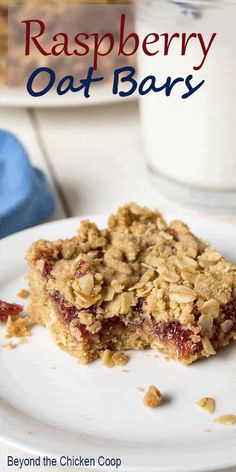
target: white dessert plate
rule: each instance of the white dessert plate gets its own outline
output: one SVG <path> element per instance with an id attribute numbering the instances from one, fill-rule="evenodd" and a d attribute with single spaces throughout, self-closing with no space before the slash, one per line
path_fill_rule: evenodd
<path id="1" fill-rule="evenodd" d="M 0 107 L 25 107 L 30 108 L 34 107 L 38 108 L 43 107 L 43 108 L 50 107 L 65 107 L 86 106 L 90 106 L 114 103 L 119 104 L 124 103 L 124 101 L 132 101 L 137 99 L 137 94 L 133 94 L 128 97 L 121 97 L 118 95 L 113 95 L 111 89 L 112 88 L 111 84 L 105 84 L 107 85 L 98 86 L 91 89 L 90 98 L 85 98 L 81 92 L 75 93 L 69 92 L 65 95 L 59 96 L 56 92 L 52 91 L 41 97 L 32 97 L 25 89 L 10 87 L 0 87 Z M 124 86 L 122 90 L 126 90 Z"/>
<path id="2" fill-rule="evenodd" d="M 156 358 L 153 351 L 130 353 L 130 360 L 126 367 L 104 368 L 99 360 L 87 366 L 80 366 L 75 359 L 56 347 L 46 329 L 39 327 L 34 328 L 28 342 L 11 351 L 3 349 L 5 327 L 1 327 L 0 358 L 1 365 L 0 388 L 0 436 L 3 443 L 20 449 L 31 455 L 49 455 L 59 460 L 60 456 L 95 458 L 95 467 L 71 467 L 65 470 L 73 470 L 139 472 L 188 472 L 213 471 L 236 466 L 236 425 L 225 426 L 214 423 L 214 417 L 227 413 L 236 414 L 236 345 L 231 345 L 211 359 L 200 361 L 188 368 L 160 357 Z M 73 235 L 79 223 L 78 217 L 50 223 L 33 228 L 4 239 L 0 243 L 0 299 L 19 302 L 16 292 L 27 285 L 23 278 L 27 271 L 24 255 L 31 242 L 40 238 L 55 239 Z M 215 247 L 231 260 L 236 260 L 236 227 L 228 224 L 186 217 L 187 222 L 197 235 L 212 242 Z M 141 385 L 145 390 L 152 384 L 158 386 L 167 401 L 157 410 L 147 409 L 142 402 L 144 394 L 136 388 Z M 198 409 L 195 402 L 206 395 L 216 398 L 216 411 L 212 416 Z M 99 457 L 121 459 L 121 466 L 117 469 L 111 466 L 103 467 L 97 463 Z M 106 219 L 100 216 L 93 219 L 100 225 L 104 225 Z"/>

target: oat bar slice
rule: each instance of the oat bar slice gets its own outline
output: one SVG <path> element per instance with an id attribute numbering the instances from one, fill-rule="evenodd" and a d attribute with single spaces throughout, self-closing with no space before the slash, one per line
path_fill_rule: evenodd
<path id="1" fill-rule="evenodd" d="M 111 215 L 106 229 L 101 230 L 91 221 L 82 221 L 76 236 L 69 239 L 52 242 L 43 240 L 33 243 L 28 252 L 30 291 L 29 311 L 33 321 L 46 326 L 60 348 L 77 357 L 81 363 L 86 363 L 100 357 L 105 349 L 116 350 L 133 349 L 138 350 L 150 347 L 162 352 L 170 358 L 189 364 L 201 357 L 208 357 L 214 354 L 219 347 L 227 345 L 231 339 L 236 339 L 236 295 L 235 288 L 236 274 L 234 265 L 227 261 L 207 243 L 200 240 L 191 233 L 187 225 L 180 221 L 173 221 L 167 225 L 159 211 L 152 211 L 132 203 L 121 207 L 115 215 Z"/>

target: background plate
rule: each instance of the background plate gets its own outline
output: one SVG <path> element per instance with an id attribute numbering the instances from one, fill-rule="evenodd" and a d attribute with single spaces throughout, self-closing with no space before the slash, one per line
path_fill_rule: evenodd
<path id="1" fill-rule="evenodd" d="M 122 367 L 107 369 L 98 361 L 86 366 L 80 366 L 74 358 L 59 350 L 54 344 L 46 330 L 36 326 L 27 344 L 18 346 L 14 351 L 8 351 L 2 347 L 4 328 L 1 328 L 1 361 L 0 398 L 1 440 L 8 445 L 21 448 L 29 453 L 48 454 L 52 456 L 71 455 L 96 458 L 100 456 L 121 458 L 122 466 L 119 470 L 127 472 L 185 472 L 217 470 L 236 465 L 236 426 L 220 426 L 213 422 L 214 417 L 226 413 L 236 414 L 236 345 L 225 348 L 216 356 L 187 368 L 174 362 L 166 362 L 162 357 L 156 358 L 153 351 L 130 353 L 129 372 L 124 372 Z M 78 217 L 35 227 L 2 240 L 0 244 L 1 271 L 0 276 L 0 298 L 11 301 L 18 301 L 16 292 L 26 284 L 21 278 L 27 271 L 24 256 L 27 248 L 32 241 L 39 238 L 58 238 L 72 235 L 80 222 Z M 202 238 L 211 240 L 215 247 L 230 259 L 236 260 L 236 229 L 233 225 L 187 217 L 192 230 Z M 147 389 L 150 384 L 157 385 L 168 401 L 160 408 L 152 411 L 142 405 L 143 394 L 137 390 L 137 385 Z M 195 402 L 203 396 L 213 396 L 217 402 L 216 415 L 208 415 L 197 408 Z M 92 218 L 100 225 L 104 225 L 105 217 Z M 110 468 L 92 467 L 88 470 L 114 470 Z M 211 432 L 204 432 L 203 428 L 209 428 Z"/>

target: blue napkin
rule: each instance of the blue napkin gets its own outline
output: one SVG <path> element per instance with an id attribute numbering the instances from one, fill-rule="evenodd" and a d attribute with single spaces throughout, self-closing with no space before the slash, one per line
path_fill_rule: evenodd
<path id="1" fill-rule="evenodd" d="M 53 194 L 42 172 L 38 169 L 32 167 L 25 149 L 18 139 L 12 134 L 0 129 L 0 239 L 13 233 L 40 223 L 54 212 L 55 206 L 55 202 Z"/>

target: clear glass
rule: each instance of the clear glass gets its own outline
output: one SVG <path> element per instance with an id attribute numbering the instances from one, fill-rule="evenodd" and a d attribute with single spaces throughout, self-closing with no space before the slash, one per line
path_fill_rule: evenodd
<path id="1" fill-rule="evenodd" d="M 152 32 L 172 34 L 176 32 L 182 34 L 201 33 L 207 45 L 213 33 L 217 33 L 203 65 L 199 70 L 194 70 L 193 66 L 199 66 L 204 55 L 197 39 L 190 39 L 185 57 L 181 55 L 181 38 L 174 38 L 170 46 L 169 54 L 164 57 L 161 40 L 159 40 L 159 53 L 151 57 L 143 53 L 139 55 L 139 80 L 151 74 L 157 77 L 157 86 L 164 84 L 167 77 L 185 77 L 192 73 L 194 84 L 204 80 L 204 85 L 188 99 L 181 99 L 183 83 L 176 85 L 168 98 L 164 92 L 152 92 L 140 97 L 140 109 L 148 167 L 152 179 L 161 191 L 170 197 L 192 205 L 202 205 L 216 210 L 236 208 L 236 44 L 236 0 L 140 0 L 137 11 L 137 30 L 141 38 Z M 153 51 L 158 47 L 153 44 Z"/>

